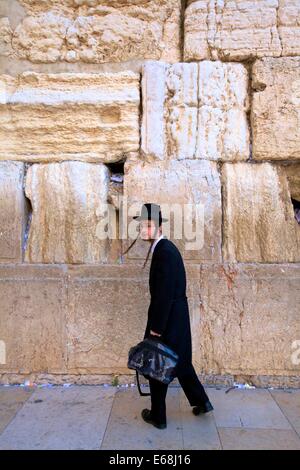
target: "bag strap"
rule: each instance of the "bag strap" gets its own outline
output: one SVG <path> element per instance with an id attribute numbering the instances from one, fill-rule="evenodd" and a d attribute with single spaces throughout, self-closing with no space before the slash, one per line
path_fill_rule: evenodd
<path id="1" fill-rule="evenodd" d="M 141 396 L 149 396 L 152 394 L 150 393 L 143 393 L 141 390 L 139 379 L 138 371 L 136 369 L 136 374 L 138 389 Z"/>
<path id="2" fill-rule="evenodd" d="M 151 350 L 171 359 L 176 360 L 178 359 L 178 354 L 174 351 L 169 348 L 169 346 L 165 345 L 165 344 L 158 340 L 155 340 L 155 345 L 151 343 L 148 342 L 146 338 L 145 343 L 146 347 Z M 161 345 L 164 349 L 160 349 L 159 346 Z"/>

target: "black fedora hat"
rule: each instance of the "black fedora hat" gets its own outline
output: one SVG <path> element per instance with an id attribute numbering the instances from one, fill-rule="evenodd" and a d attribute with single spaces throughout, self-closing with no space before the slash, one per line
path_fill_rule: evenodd
<path id="1" fill-rule="evenodd" d="M 160 205 L 153 203 L 146 203 L 142 205 L 141 214 L 136 216 L 133 216 L 133 219 L 138 220 L 154 220 L 159 222 L 159 226 L 162 222 L 165 222 L 169 220 L 167 219 L 162 217 Z"/>

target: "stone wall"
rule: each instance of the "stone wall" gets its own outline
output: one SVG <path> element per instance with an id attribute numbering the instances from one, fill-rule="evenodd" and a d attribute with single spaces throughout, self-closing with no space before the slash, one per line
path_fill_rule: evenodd
<path id="1" fill-rule="evenodd" d="M 149 296 L 148 281 L 150 261 L 143 271 L 142 267 L 148 246 L 139 239 L 120 265 L 117 255 L 131 243 L 133 237 L 122 238 L 118 229 L 148 201 L 159 203 L 170 222 L 164 232 L 179 248 L 185 260 L 195 368 L 207 383 L 251 382 L 259 386 L 300 386 L 300 203 L 300 2 L 296 0 L 237 0 L 233 2 L 206 0 L 1 0 L 0 5 L 0 249 L 0 383 L 18 383 L 28 379 L 38 382 L 104 383 L 118 375 L 120 382 L 133 382 L 135 375 L 126 367 L 128 348 L 141 339 L 146 325 Z M 191 212 L 186 220 L 190 229 L 203 222 L 203 244 L 191 250 L 186 233 L 176 238 L 172 205 L 201 205 L 203 213 Z M 114 209 L 116 233 L 107 239 L 99 236 L 108 219 L 101 209 L 108 202 Z M 124 212 L 124 200 L 132 212 Z"/>

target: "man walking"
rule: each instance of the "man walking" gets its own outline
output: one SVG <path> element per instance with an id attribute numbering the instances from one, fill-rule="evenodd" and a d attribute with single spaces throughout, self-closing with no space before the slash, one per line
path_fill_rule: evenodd
<path id="1" fill-rule="evenodd" d="M 192 363 L 192 347 L 189 312 L 186 294 L 186 278 L 185 269 L 182 257 L 176 245 L 162 234 L 162 222 L 169 220 L 161 217 L 160 205 L 148 203 L 142 206 L 141 215 L 132 217 L 140 222 L 140 238 L 151 243 L 146 260 L 148 259 L 149 251 L 153 253 L 151 262 L 149 282 L 151 300 L 148 311 L 148 319 L 144 339 L 149 336 L 159 336 L 162 341 L 176 352 L 179 356 L 176 376 L 191 406 L 195 415 L 212 411 L 213 407 L 202 385 L 197 376 Z M 165 401 L 168 385 L 149 377 L 149 382 L 151 397 L 151 410 L 142 409 L 142 419 L 160 429 L 164 429 L 167 425 Z"/>

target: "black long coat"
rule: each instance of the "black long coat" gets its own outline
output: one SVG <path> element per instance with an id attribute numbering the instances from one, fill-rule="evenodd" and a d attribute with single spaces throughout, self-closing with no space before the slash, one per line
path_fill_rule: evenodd
<path id="1" fill-rule="evenodd" d="M 151 299 L 148 311 L 148 319 L 144 335 L 144 339 L 149 335 L 151 330 L 162 335 L 160 339 L 174 350 L 179 356 L 177 367 L 177 375 L 184 373 L 187 364 L 192 362 L 192 347 L 190 323 L 188 303 L 186 295 L 186 275 L 183 260 L 180 252 L 174 243 L 166 238 L 162 238 L 156 245 L 152 256 L 149 280 L 149 284 Z"/>

